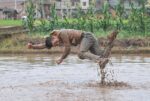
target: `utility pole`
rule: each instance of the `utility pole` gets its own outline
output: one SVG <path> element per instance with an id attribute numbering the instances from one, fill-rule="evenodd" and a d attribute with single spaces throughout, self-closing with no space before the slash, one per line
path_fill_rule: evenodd
<path id="1" fill-rule="evenodd" d="M 61 0 L 60 3 L 61 14 L 62 20 L 64 16 L 63 11 L 63 6 L 62 2 L 64 1 Z"/>
<path id="2" fill-rule="evenodd" d="M 15 0 L 15 11 L 17 8 L 17 0 Z"/>
<path id="3" fill-rule="evenodd" d="M 42 8 L 43 18 L 45 18 L 44 6 L 44 1 L 42 0 L 41 1 Z"/>
<path id="4" fill-rule="evenodd" d="M 41 5 L 42 13 L 42 18 L 45 18 L 45 14 L 44 7 L 44 0 L 40 0 L 41 2 L 40 1 Z"/>

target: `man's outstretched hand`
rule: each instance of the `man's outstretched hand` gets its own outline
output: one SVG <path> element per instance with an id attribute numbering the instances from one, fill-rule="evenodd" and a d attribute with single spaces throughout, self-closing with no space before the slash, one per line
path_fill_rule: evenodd
<path id="1" fill-rule="evenodd" d="M 30 41 L 27 45 L 28 50 L 29 49 L 32 49 L 33 47 L 33 45 Z"/>
<path id="2" fill-rule="evenodd" d="M 58 64 L 62 63 L 63 59 L 59 59 L 55 62 Z"/>

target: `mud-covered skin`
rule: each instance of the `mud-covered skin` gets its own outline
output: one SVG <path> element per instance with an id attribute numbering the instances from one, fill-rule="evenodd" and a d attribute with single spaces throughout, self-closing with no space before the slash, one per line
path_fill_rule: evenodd
<path id="1" fill-rule="evenodd" d="M 109 59 L 108 59 L 110 56 L 111 51 L 114 45 L 114 42 L 117 36 L 118 32 L 119 31 L 115 31 L 113 32 L 110 34 L 109 34 L 107 38 L 108 40 L 107 44 L 102 55 L 101 56 L 102 59 L 99 63 L 101 75 L 101 83 L 104 84 L 106 83 L 104 83 L 105 81 L 105 75 L 106 77 L 104 70 L 104 69 L 109 61 Z"/>
<path id="2" fill-rule="evenodd" d="M 99 46 L 98 43 L 97 39 L 93 36 L 95 35 L 89 32 L 84 32 L 79 30 L 69 29 L 63 29 L 61 30 L 55 30 L 51 32 L 50 36 L 52 37 L 52 41 L 57 38 L 58 40 L 59 38 L 59 44 L 62 44 L 64 47 L 64 51 L 58 62 L 59 63 L 61 63 L 63 60 L 64 59 L 68 56 L 71 50 L 71 46 L 75 46 L 79 45 L 78 53 L 78 57 L 81 59 L 88 59 L 92 60 L 96 62 L 97 60 L 99 63 L 99 57 L 101 56 L 102 52 L 102 51 Z"/>
<path id="3" fill-rule="evenodd" d="M 55 40 L 55 37 L 59 39 L 59 43 L 64 45 L 64 51 L 60 59 L 59 58 L 60 62 L 59 62 L 60 64 L 63 60 L 64 59 L 69 55 L 71 48 L 72 45 L 76 45 L 75 46 L 79 44 L 79 45 L 78 57 L 81 59 L 87 59 L 92 60 L 96 62 L 101 62 L 99 63 L 103 64 L 107 62 L 102 63 L 100 57 L 104 58 L 107 57 L 108 57 L 112 47 L 113 47 L 112 44 L 115 39 L 117 35 L 116 33 L 119 33 L 116 31 L 112 32 L 107 38 L 108 38 L 108 43 L 104 51 L 99 46 L 99 45 L 97 40 L 92 33 L 88 32 L 84 32 L 79 30 L 69 29 L 64 29 L 60 30 L 56 30 L 52 31 L 51 36 L 53 41 L 53 37 Z"/>
<path id="4" fill-rule="evenodd" d="M 54 36 L 58 38 L 59 40 L 59 44 L 64 46 L 64 51 L 60 59 L 61 60 L 65 59 L 69 54 L 71 49 L 71 46 L 78 46 L 76 45 L 80 44 L 82 37 L 81 36 L 83 32 L 84 31 L 79 30 L 69 29 L 62 29 L 60 30 L 53 30 L 50 35 L 52 38 Z"/>
<path id="5" fill-rule="evenodd" d="M 93 34 L 88 32 L 84 32 L 83 35 L 83 37 L 79 46 L 78 57 L 81 59 L 87 59 L 92 60 L 96 62 L 99 62 L 100 58 L 101 54 L 102 56 L 103 50 L 102 51 L 101 47 L 99 47 L 97 39 L 93 36 Z"/>

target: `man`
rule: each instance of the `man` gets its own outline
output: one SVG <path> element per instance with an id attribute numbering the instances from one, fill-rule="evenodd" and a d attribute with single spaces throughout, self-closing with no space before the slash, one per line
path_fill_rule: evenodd
<path id="1" fill-rule="evenodd" d="M 56 62 L 58 64 L 62 63 L 65 58 L 67 57 L 70 52 L 72 44 L 74 46 L 80 45 L 79 46 L 78 53 L 78 57 L 81 59 L 89 59 L 98 62 L 108 62 L 108 60 L 102 59 L 104 51 L 101 50 L 97 40 L 93 35 L 93 34 L 89 32 L 85 32 L 80 30 L 68 29 L 62 29 L 60 30 L 55 30 L 51 32 L 50 37 L 47 37 L 44 44 L 39 44 L 33 45 L 32 43 L 28 43 L 28 48 L 31 49 L 42 49 L 46 48 L 50 49 L 52 47 L 63 45 L 64 47 L 64 51 L 62 55 Z M 108 43 L 112 43 L 116 37 L 118 32 L 112 32 L 108 37 Z M 109 44 L 108 45 L 107 47 L 106 45 L 106 49 L 110 48 L 113 45 Z M 105 58 L 107 58 L 106 56 Z"/>

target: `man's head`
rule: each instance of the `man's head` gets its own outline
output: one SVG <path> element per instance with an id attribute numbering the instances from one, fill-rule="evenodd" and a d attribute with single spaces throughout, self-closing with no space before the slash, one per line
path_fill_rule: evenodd
<path id="1" fill-rule="evenodd" d="M 49 49 L 53 46 L 52 43 L 51 37 L 46 37 L 45 44 L 45 46 Z"/>
<path id="2" fill-rule="evenodd" d="M 54 46 L 58 46 L 60 41 L 59 36 L 58 38 L 60 31 L 61 30 L 53 30 L 50 35 L 51 37 L 53 47 Z"/>
<path id="3" fill-rule="evenodd" d="M 45 41 L 46 47 L 50 49 L 51 47 L 58 46 L 59 45 L 59 41 L 60 41 L 58 37 L 59 31 L 60 30 L 54 30 L 53 32 L 52 30 L 50 37 L 47 37 Z"/>

